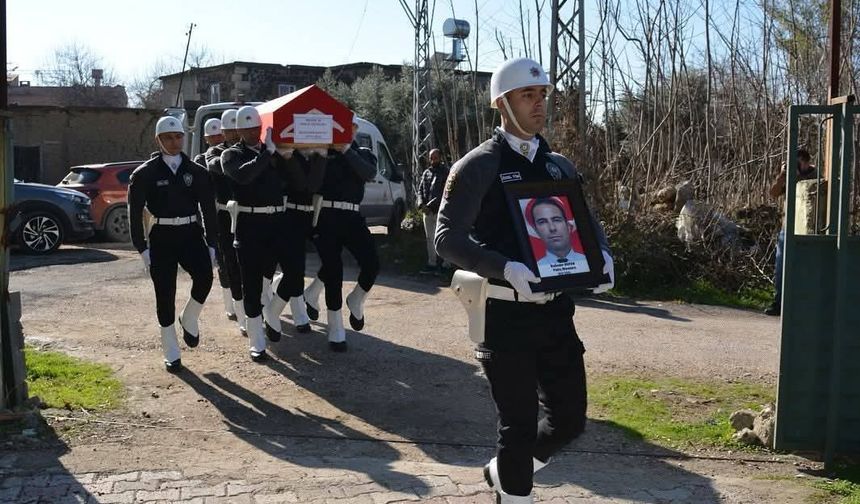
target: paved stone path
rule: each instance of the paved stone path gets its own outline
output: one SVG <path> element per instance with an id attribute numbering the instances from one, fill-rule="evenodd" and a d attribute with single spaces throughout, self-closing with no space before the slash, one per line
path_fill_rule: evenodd
<path id="1" fill-rule="evenodd" d="M 171 470 L 68 473 L 61 466 L 27 474 L 9 470 L 0 473 L 0 502 L 26 504 L 49 503 L 103 503 L 264 504 L 287 503 L 336 504 L 341 503 L 374 504 L 417 502 L 436 504 L 490 503 L 494 501 L 483 480 L 479 467 L 408 461 L 386 462 L 385 471 L 373 467 L 380 461 L 356 459 L 332 465 L 338 469 L 319 468 L 327 460 L 323 457 L 296 464 L 275 463 L 264 472 L 251 468 L 254 475 L 243 479 L 233 478 L 202 467 L 180 471 Z M 785 488 L 785 482 L 777 483 L 766 476 L 772 470 L 784 470 L 789 463 L 750 463 L 723 461 L 719 475 L 704 476 L 696 466 L 703 461 L 620 455 L 576 453 L 564 455 L 553 469 L 539 475 L 535 492 L 537 502 L 558 504 L 679 503 L 750 503 L 772 502 L 770 493 L 780 484 L 780 503 L 804 502 L 804 492 L 798 491 L 796 500 Z M 713 470 L 715 461 L 708 460 L 708 467 Z M 343 469 L 350 464 L 357 470 Z"/>

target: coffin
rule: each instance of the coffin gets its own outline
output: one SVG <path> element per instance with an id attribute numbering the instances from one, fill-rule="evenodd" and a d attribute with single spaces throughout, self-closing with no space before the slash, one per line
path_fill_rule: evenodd
<path id="1" fill-rule="evenodd" d="M 346 144 L 352 142 L 352 127 L 353 113 L 349 108 L 315 85 L 312 85 L 257 106 L 261 118 L 263 136 L 268 126 L 273 128 L 272 138 L 279 148 L 298 148 L 325 147 L 335 144 Z"/>

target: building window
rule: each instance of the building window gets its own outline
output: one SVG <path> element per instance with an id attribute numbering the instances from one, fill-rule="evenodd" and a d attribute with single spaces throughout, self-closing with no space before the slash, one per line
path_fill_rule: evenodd
<path id="1" fill-rule="evenodd" d="M 296 91 L 296 86 L 291 84 L 286 84 L 280 83 L 282 84 L 278 84 L 278 96 L 283 96 L 287 94 L 289 94 Z"/>
<path id="2" fill-rule="evenodd" d="M 214 83 L 210 84 L 209 93 L 209 103 L 216 103 L 221 102 L 221 96 L 220 83 Z"/>

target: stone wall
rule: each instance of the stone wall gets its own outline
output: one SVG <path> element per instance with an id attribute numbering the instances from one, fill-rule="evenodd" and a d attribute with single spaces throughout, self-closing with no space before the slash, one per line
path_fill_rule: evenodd
<path id="1" fill-rule="evenodd" d="M 120 108 L 91 108 L 27 106 L 10 106 L 12 112 L 13 148 L 38 154 L 34 156 L 13 156 L 19 160 L 26 157 L 28 166 L 15 166 L 16 174 L 28 174 L 27 180 L 55 185 L 67 174 L 70 167 L 82 164 L 99 163 L 148 159 L 151 152 L 157 150 L 154 141 L 154 126 L 161 113 L 156 110 Z"/>

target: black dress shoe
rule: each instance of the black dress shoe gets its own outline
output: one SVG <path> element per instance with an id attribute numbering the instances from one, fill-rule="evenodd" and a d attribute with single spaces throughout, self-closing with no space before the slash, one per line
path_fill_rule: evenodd
<path id="1" fill-rule="evenodd" d="M 311 332 L 311 327 L 310 323 L 305 323 L 307 324 L 303 324 L 295 326 L 298 333 L 307 333 Z"/>
<path id="2" fill-rule="evenodd" d="M 183 331 L 183 339 L 186 344 L 189 348 L 193 348 L 198 346 L 199 342 L 199 333 L 197 336 L 193 335 L 189 332 L 183 327 L 180 319 L 177 319 L 180 327 Z"/>
<path id="3" fill-rule="evenodd" d="M 314 321 L 317 321 L 319 317 L 319 310 L 310 305 L 311 304 L 306 303 L 306 310 L 309 318 Z"/>
<path id="4" fill-rule="evenodd" d="M 247 338 L 248 336 L 247 330 L 240 328 L 240 333 L 243 337 Z"/>
<path id="5" fill-rule="evenodd" d="M 349 316 L 349 321 L 350 325 L 354 330 L 359 331 L 363 329 L 364 325 L 364 318 L 360 319 L 356 318 L 351 312 Z"/>
<path id="6" fill-rule="evenodd" d="M 183 368 L 180 358 L 170 362 L 165 361 L 165 368 L 167 372 L 174 373 L 181 371 Z"/>
<path id="7" fill-rule="evenodd" d="M 267 359 L 267 354 L 265 350 L 264 350 L 260 352 L 251 351 L 250 354 L 251 360 L 254 362 L 261 362 Z"/>
<path id="8" fill-rule="evenodd" d="M 276 342 L 280 341 L 281 337 L 281 333 L 278 329 L 273 328 L 267 323 L 264 322 L 266 335 L 268 339 L 272 342 Z"/>
<path id="9" fill-rule="evenodd" d="M 237 315 L 235 313 L 233 314 L 227 314 L 227 319 L 231 321 L 237 321 L 238 319 Z"/>
<path id="10" fill-rule="evenodd" d="M 340 342 L 333 342 L 329 341 L 329 347 L 331 351 L 339 353 L 346 352 L 347 350 L 347 345 L 346 341 Z"/>

